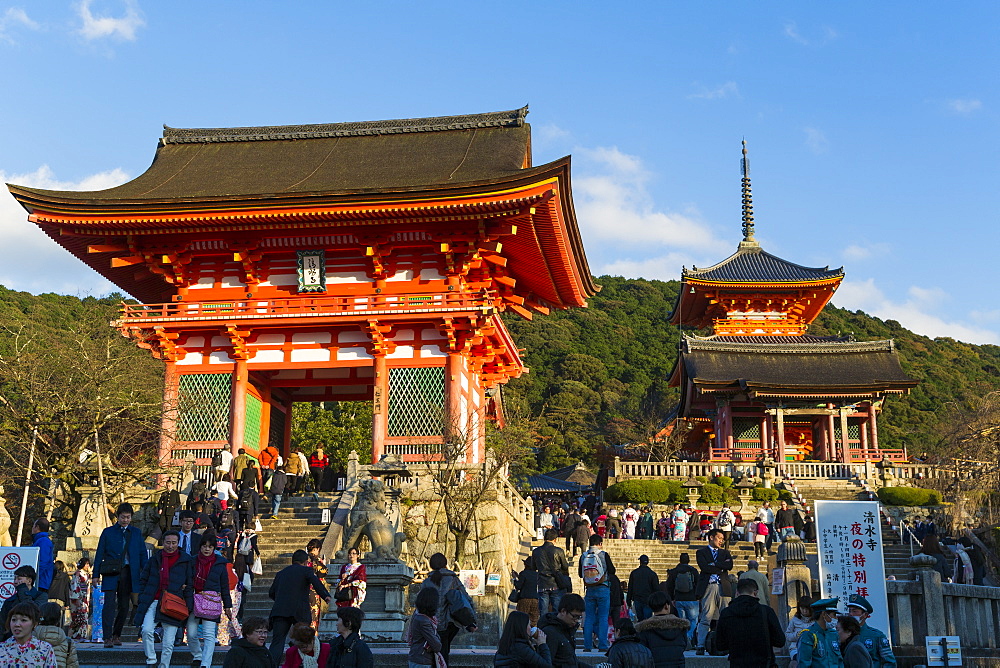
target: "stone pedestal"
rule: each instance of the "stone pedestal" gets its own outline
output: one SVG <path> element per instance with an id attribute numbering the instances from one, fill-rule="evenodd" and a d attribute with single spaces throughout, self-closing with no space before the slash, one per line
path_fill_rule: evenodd
<path id="1" fill-rule="evenodd" d="M 411 584 L 414 578 L 414 571 L 402 562 L 363 560 L 367 574 L 366 598 L 361 608 L 365 616 L 362 626 L 362 634 L 369 641 L 398 643 L 403 640 L 402 635 L 407 618 L 405 608 L 407 587 Z M 336 634 L 336 609 L 332 605 L 330 611 L 321 619 L 320 632 L 324 637 Z M 345 562 L 336 560 L 330 564 L 330 573 L 339 575 L 340 569 Z"/>
<path id="2" fill-rule="evenodd" d="M 799 597 L 811 595 L 811 583 L 812 577 L 810 569 L 806 564 L 807 556 L 805 544 L 796 537 L 789 537 L 780 544 L 777 555 L 778 566 L 784 569 L 784 584 L 782 593 L 777 597 L 777 614 L 782 627 L 786 626 L 791 616 L 795 614 L 797 601 Z"/>
<path id="3" fill-rule="evenodd" d="M 78 486 L 77 490 L 81 496 L 80 505 L 77 512 L 73 535 L 66 539 L 66 547 L 68 551 L 85 551 L 92 554 L 96 550 L 100 535 L 109 522 L 106 510 L 103 505 L 99 486 Z"/>

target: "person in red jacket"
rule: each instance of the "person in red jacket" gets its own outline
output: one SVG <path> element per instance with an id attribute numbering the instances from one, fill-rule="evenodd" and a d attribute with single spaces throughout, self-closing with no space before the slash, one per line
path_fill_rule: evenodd
<path id="1" fill-rule="evenodd" d="M 324 471 L 329 464 L 329 458 L 325 455 L 322 443 L 319 443 L 314 453 L 310 456 L 308 460 L 310 472 L 314 483 L 313 491 L 317 492 L 321 489 L 321 485 Z"/>
<path id="2" fill-rule="evenodd" d="M 321 642 L 312 626 L 307 623 L 296 623 L 290 633 L 291 646 L 286 650 L 281 668 L 302 668 L 306 662 L 304 657 L 312 657 L 318 666 L 327 666 L 331 648 L 330 644 Z"/>
<path id="3" fill-rule="evenodd" d="M 260 453 L 259 460 L 262 476 L 263 474 L 263 482 L 265 485 L 275 471 L 280 454 L 274 445 L 268 444 Z"/>

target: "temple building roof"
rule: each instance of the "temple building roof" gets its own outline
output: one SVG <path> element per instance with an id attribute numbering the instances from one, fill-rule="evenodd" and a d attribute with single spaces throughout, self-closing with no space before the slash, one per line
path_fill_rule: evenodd
<path id="1" fill-rule="evenodd" d="M 704 391 L 744 391 L 757 396 L 785 396 L 798 393 L 813 395 L 829 392 L 835 394 L 886 392 L 905 392 L 918 384 L 901 369 L 894 344 L 891 340 L 867 342 L 843 342 L 827 341 L 803 343 L 784 341 L 772 343 L 741 343 L 685 337 L 682 341 L 681 355 L 671 380 L 679 384 L 683 375 Z M 801 337 L 781 337 L 785 339 L 801 339 Z"/>
<path id="2" fill-rule="evenodd" d="M 695 279 L 699 281 L 730 284 L 747 283 L 798 283 L 830 280 L 844 277 L 843 267 L 837 269 L 805 267 L 782 259 L 765 251 L 757 243 L 744 241 L 733 255 L 708 268 L 683 268 L 682 279 Z"/>

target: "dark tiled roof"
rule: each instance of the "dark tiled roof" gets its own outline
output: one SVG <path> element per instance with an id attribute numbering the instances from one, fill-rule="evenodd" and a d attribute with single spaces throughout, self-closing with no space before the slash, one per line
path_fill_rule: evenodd
<path id="1" fill-rule="evenodd" d="M 101 191 L 49 191 L 17 186 L 17 190 L 65 202 L 108 204 L 288 196 L 322 193 L 365 193 L 412 190 L 491 181 L 520 174 L 530 157 L 530 126 L 524 122 L 525 109 L 468 116 L 303 126 L 202 129 L 166 129 L 150 168 L 127 184 Z"/>
<path id="2" fill-rule="evenodd" d="M 755 242 L 743 242 L 736 253 L 712 267 L 702 268 L 683 269 L 682 277 L 707 281 L 732 283 L 783 282 L 798 282 L 830 279 L 844 276 L 843 269 L 815 268 L 806 267 L 786 261 L 762 250 Z"/>
<path id="3" fill-rule="evenodd" d="M 816 388 L 903 389 L 914 387 L 917 383 L 903 372 L 892 341 L 803 343 L 757 344 L 687 339 L 683 341 L 681 358 L 686 376 L 700 386 L 789 389 Z"/>
<path id="4" fill-rule="evenodd" d="M 852 342 L 852 337 L 805 335 L 768 335 L 738 336 L 714 335 L 706 337 L 691 337 L 695 341 L 711 341 L 727 343 L 766 344 L 770 345 L 785 344 L 837 343 Z"/>
<path id="5" fill-rule="evenodd" d="M 527 476 L 518 487 L 530 486 L 532 492 L 577 492 L 587 489 L 589 485 L 566 481 L 551 477 L 547 475 L 538 474 L 536 475 Z"/>
<path id="6" fill-rule="evenodd" d="M 587 485 L 593 484 L 596 480 L 596 475 L 588 471 L 581 462 L 576 465 L 569 466 L 544 473 L 545 476 L 565 481 L 579 483 Z"/>

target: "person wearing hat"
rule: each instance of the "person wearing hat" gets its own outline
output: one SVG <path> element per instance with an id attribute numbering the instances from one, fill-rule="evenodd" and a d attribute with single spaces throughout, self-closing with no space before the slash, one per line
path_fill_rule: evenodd
<path id="1" fill-rule="evenodd" d="M 856 618 L 861 625 L 860 640 L 871 657 L 873 668 L 895 668 L 897 663 L 888 639 L 883 632 L 867 624 L 867 620 L 873 612 L 873 606 L 863 597 L 857 594 L 852 594 L 847 601 L 848 614 Z"/>
<path id="2" fill-rule="evenodd" d="M 838 634 L 836 630 L 836 623 L 838 612 L 839 598 L 835 597 L 815 601 L 811 606 L 813 613 L 813 624 L 799 635 L 797 656 L 798 660 L 798 668 L 843 668 L 844 664 L 840 651 Z"/>
<path id="3" fill-rule="evenodd" d="M 648 566 L 649 558 L 645 553 L 638 558 L 639 566 L 630 573 L 628 582 L 626 604 L 635 611 L 636 621 L 643 621 L 652 615 L 652 611 L 647 603 L 650 594 L 659 589 L 659 580 L 657 574 Z"/>

